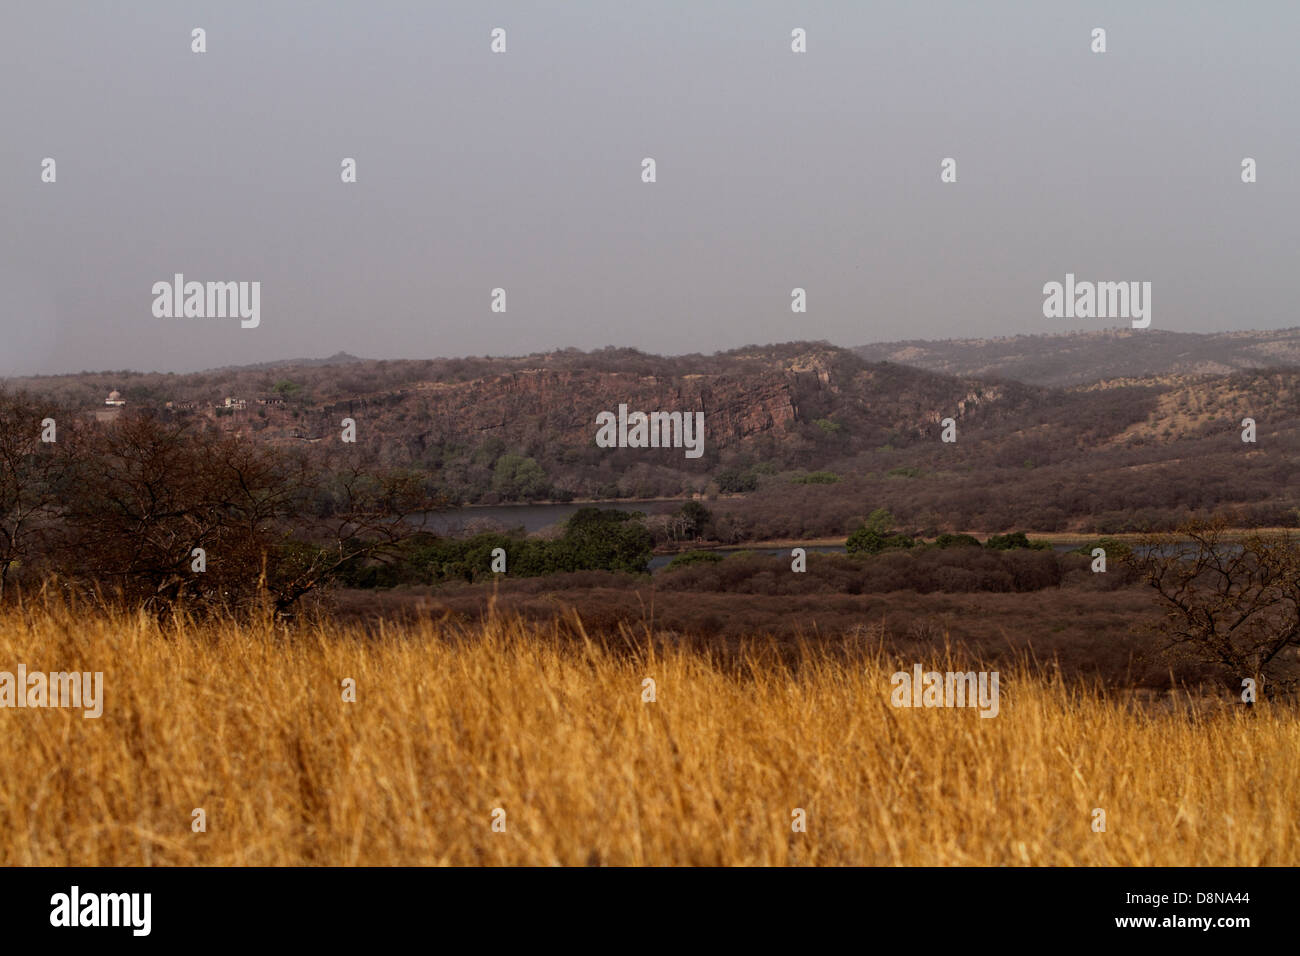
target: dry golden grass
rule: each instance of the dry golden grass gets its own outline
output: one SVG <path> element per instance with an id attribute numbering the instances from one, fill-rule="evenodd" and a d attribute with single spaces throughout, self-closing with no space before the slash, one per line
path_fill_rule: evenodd
<path id="1" fill-rule="evenodd" d="M 428 621 L 374 637 L 323 624 L 294 634 L 232 623 L 162 629 L 148 618 L 0 611 L 0 670 L 103 670 L 106 710 L 98 721 L 63 710 L 0 709 L 0 863 L 57 865 L 456 864 L 774 864 L 1295 865 L 1300 859 L 1300 713 L 1289 707 L 1135 710 L 1116 700 L 1019 673 L 1002 675 L 1001 714 L 984 720 L 973 710 L 895 710 L 887 702 L 894 663 L 871 651 L 846 656 L 807 649 L 791 670 L 766 653 L 730 666 L 685 649 L 609 649 L 504 620 L 460 630 Z M 1107 833 L 1091 832 L 1092 808 L 1107 810 Z M 791 811 L 807 810 L 808 832 L 792 833 Z M 357 680 L 357 703 L 342 702 L 340 681 Z M 657 681 L 657 703 L 641 702 L 643 678 Z M 191 810 L 206 810 L 207 832 L 191 832 Z M 506 810 L 506 833 L 492 832 L 491 813 Z"/>

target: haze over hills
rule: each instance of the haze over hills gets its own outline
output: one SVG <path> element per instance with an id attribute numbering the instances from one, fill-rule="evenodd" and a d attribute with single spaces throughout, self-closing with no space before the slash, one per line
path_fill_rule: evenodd
<path id="1" fill-rule="evenodd" d="M 1242 369 L 1300 364 L 1300 327 L 1280 330 L 1203 333 L 1174 332 L 1155 329 L 1117 329 L 984 339 L 919 340 L 867 344 L 853 350 L 870 361 L 890 361 L 957 376 L 1006 378 L 1037 385 L 1075 386 L 1113 379 L 1132 379 L 1193 375 L 1219 375 Z"/>

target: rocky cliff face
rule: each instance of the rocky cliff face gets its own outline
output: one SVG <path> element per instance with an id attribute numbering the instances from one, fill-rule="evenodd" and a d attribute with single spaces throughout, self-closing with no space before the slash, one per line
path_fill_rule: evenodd
<path id="1" fill-rule="evenodd" d="M 562 449 L 593 450 L 597 415 L 625 404 L 629 411 L 704 412 L 705 421 L 705 469 L 749 448 L 768 457 L 777 446 L 791 462 L 808 455 L 810 468 L 831 455 L 841 456 L 883 445 L 935 437 L 941 418 L 972 419 L 1023 406 L 1038 391 L 1024 387 L 963 381 L 895 365 L 865 363 L 841 349 L 816 348 L 790 355 L 746 354 L 716 370 L 696 372 L 683 368 L 646 372 L 563 368 L 520 368 L 459 382 L 417 381 L 398 388 L 297 409 L 286 405 L 264 411 L 261 438 L 279 441 L 331 438 L 345 417 L 357 420 L 360 443 L 373 442 L 393 458 L 421 459 L 430 449 L 454 446 L 469 449 L 491 442 L 494 448 L 557 457 Z M 648 451 L 640 459 L 671 466 L 682 456 Z"/>
<path id="2" fill-rule="evenodd" d="M 719 449 L 759 434 L 787 431 L 799 420 L 793 377 L 774 370 L 747 377 L 690 375 L 669 378 L 618 373 L 535 370 L 522 371 L 460 383 L 422 383 L 392 392 L 327 404 L 311 410 L 294 426 L 285 412 L 276 413 L 270 436 L 284 437 L 295 427 L 316 437 L 331 433 L 345 416 L 391 433 L 403 432 L 418 435 L 424 445 L 447 442 L 474 443 L 493 436 L 509 443 L 543 439 L 566 446 L 587 446 L 593 442 L 598 412 L 616 411 L 621 402 L 631 411 L 704 411 L 708 443 Z"/>

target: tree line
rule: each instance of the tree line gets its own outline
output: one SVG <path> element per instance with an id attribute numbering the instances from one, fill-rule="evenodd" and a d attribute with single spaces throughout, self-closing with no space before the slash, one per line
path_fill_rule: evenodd
<path id="1" fill-rule="evenodd" d="M 111 424 L 100 424 L 32 395 L 0 390 L 0 597 L 51 585 L 95 603 L 122 602 L 160 611 L 179 606 L 233 609 L 263 607 L 282 617 L 291 617 L 303 596 L 365 563 L 391 560 L 403 542 L 421 531 L 421 517 L 441 506 L 418 471 L 374 466 L 343 449 L 328 466 L 305 454 L 235 438 L 197 419 L 171 421 L 145 411 L 130 412 Z"/>

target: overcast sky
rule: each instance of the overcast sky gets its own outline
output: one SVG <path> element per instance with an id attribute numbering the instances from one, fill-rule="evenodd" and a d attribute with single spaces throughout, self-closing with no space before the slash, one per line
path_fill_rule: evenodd
<path id="1" fill-rule="evenodd" d="M 376 358 L 520 353 L 569 346 L 628 345 L 659 353 L 708 352 L 754 343 L 822 338 L 847 346 L 882 340 L 1002 335 L 1128 325 L 1124 320 L 1045 320 L 1042 285 L 1073 272 L 1079 279 L 1151 281 L 1153 329 L 1200 331 L 1293 326 L 1300 259 L 1300 3 L 1280 2 L 681 2 L 85 2 L 5 0 L 0 22 L 0 374 L 131 368 L 180 371 L 345 351 Z M 180 271 L 191 281 L 261 281 L 261 326 L 243 330 L 238 320 L 154 318 L 152 285 Z M 807 289 L 808 314 L 790 313 L 793 287 Z M 340 182 L 342 158 L 357 158 L 358 183 Z M 940 183 L 940 160 L 957 159 L 957 183 Z M 1244 156 L 1258 160 L 1258 183 L 1240 182 Z M 506 29 L 507 53 L 490 53 L 491 28 Z M 1108 53 L 1090 52 L 1092 28 L 1106 28 Z M 489 311 L 492 288 L 506 288 L 507 313 Z M 641 183 L 642 157 L 656 159 L 658 182 Z M 807 30 L 807 54 L 790 52 L 793 28 Z M 207 30 L 207 53 L 191 53 L 192 28 Z M 41 183 L 43 158 L 56 159 L 57 182 Z"/>

